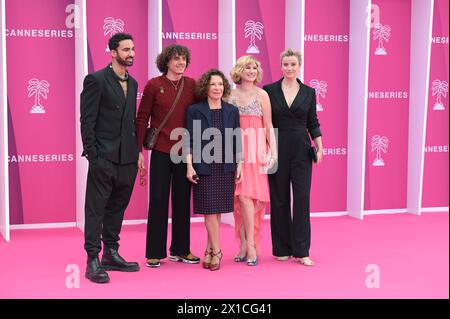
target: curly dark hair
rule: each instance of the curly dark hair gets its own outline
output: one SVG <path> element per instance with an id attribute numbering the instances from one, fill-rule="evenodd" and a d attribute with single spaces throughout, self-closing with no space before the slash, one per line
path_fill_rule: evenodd
<path id="1" fill-rule="evenodd" d="M 159 55 L 157 56 L 156 63 L 158 70 L 165 75 L 168 71 L 168 64 L 170 60 L 172 57 L 177 55 L 186 57 L 186 68 L 189 66 L 191 58 L 190 55 L 190 51 L 187 47 L 180 45 L 179 45 L 173 44 L 175 45 L 170 45 L 163 49 Z"/>
<path id="2" fill-rule="evenodd" d="M 212 76 L 220 76 L 222 79 L 224 88 L 223 97 L 227 97 L 230 93 L 231 92 L 231 88 L 229 82 L 225 76 L 220 70 L 216 69 L 211 69 L 202 74 L 202 75 L 198 81 L 196 86 L 196 90 L 197 98 L 203 101 L 207 100 L 208 94 L 209 84 Z"/>

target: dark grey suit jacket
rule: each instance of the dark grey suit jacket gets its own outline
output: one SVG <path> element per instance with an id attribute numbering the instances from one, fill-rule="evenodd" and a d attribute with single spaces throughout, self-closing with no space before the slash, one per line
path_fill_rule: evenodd
<path id="1" fill-rule="evenodd" d="M 90 161 L 95 161 L 99 156 L 115 163 L 125 164 L 137 162 L 139 151 L 137 146 L 135 122 L 136 114 L 137 81 L 129 75 L 128 82 L 127 98 L 125 96 L 123 90 L 114 72 L 109 66 L 103 69 L 86 76 L 83 83 L 83 90 L 80 97 L 81 129 L 81 133 L 83 144 L 83 152 L 82 156 L 86 156 Z"/>

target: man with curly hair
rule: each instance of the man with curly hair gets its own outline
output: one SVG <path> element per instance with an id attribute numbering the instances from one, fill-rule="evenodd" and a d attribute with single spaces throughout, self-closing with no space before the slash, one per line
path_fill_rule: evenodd
<path id="1" fill-rule="evenodd" d="M 175 163 L 171 160 L 171 149 L 180 140 L 171 140 L 170 135 L 173 129 L 184 127 L 187 107 L 195 102 L 195 80 L 182 75 L 190 63 L 190 52 L 187 47 L 179 45 L 170 45 L 162 50 L 156 61 L 157 66 L 162 75 L 151 79 L 147 82 L 140 105 L 136 121 L 138 140 L 138 146 L 140 150 L 138 164 L 140 168 L 144 168 L 144 157 L 142 151 L 145 135 L 150 122 L 150 127 L 158 128 L 173 105 L 179 91 L 182 91 L 173 111 L 160 131 L 157 141 L 151 152 L 150 175 L 150 198 L 148 216 L 146 249 L 147 267 L 160 267 L 160 260 L 167 257 L 167 236 L 169 195 L 171 188 L 172 218 L 172 238 L 169 253 L 169 260 L 193 264 L 199 263 L 199 258 L 190 253 L 190 210 L 191 184 L 186 177 L 186 166 L 185 162 Z"/>

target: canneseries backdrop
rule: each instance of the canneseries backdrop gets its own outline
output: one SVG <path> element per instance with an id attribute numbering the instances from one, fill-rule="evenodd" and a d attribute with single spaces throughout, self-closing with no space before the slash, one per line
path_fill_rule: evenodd
<path id="1" fill-rule="evenodd" d="M 279 53 L 287 47 L 293 47 L 305 53 L 301 80 L 316 89 L 318 114 L 324 135 L 324 162 L 313 170 L 311 212 L 317 216 L 351 215 L 362 219 L 364 215 L 390 212 L 419 214 L 430 211 L 448 211 L 449 199 L 448 145 L 449 141 L 448 91 L 449 73 L 449 1 L 381 0 L 366 1 L 336 0 L 128 0 L 125 10 L 120 0 L 1 0 L 1 7 L 1 168 L 1 228 L 3 237 L 9 240 L 9 227 L 44 227 L 54 223 L 75 223 L 81 220 L 87 162 L 81 156 L 79 125 L 79 95 L 82 78 L 88 73 L 104 67 L 111 60 L 106 40 L 120 30 L 134 35 L 137 59 L 130 72 L 139 81 L 138 104 L 148 77 L 159 75 L 154 62 L 160 48 L 176 42 L 191 48 L 192 62 L 186 74 L 195 78 L 208 68 L 221 68 L 227 75 L 237 57 L 250 53 L 261 61 L 264 72 L 262 85 L 281 79 Z M 125 220 L 147 220 L 148 190 L 137 181 Z M 355 16 L 355 7 L 365 7 L 362 15 Z"/>

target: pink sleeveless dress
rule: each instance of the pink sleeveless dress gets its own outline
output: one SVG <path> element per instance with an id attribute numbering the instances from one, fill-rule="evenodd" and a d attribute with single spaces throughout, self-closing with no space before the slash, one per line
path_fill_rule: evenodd
<path id="1" fill-rule="evenodd" d="M 234 203 L 235 235 L 239 240 L 240 236 L 240 230 L 243 225 L 243 220 L 238 198 L 237 196 L 241 195 L 254 200 L 255 206 L 255 240 L 257 251 L 261 248 L 261 242 L 262 224 L 264 219 L 266 207 L 270 200 L 268 177 L 265 168 L 265 164 L 268 158 L 269 150 L 263 123 L 263 118 L 262 107 L 256 96 L 254 101 L 246 106 L 241 106 L 237 105 L 235 97 L 232 97 L 231 103 L 239 108 L 240 118 L 240 126 L 242 130 L 243 142 L 243 151 L 244 161 L 242 167 L 242 171 L 243 177 L 241 183 L 236 184 Z"/>

